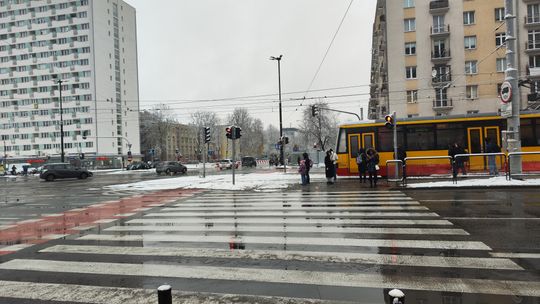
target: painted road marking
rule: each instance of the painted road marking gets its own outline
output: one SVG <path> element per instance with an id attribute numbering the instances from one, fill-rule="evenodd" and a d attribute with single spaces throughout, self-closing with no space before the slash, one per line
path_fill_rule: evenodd
<path id="1" fill-rule="evenodd" d="M 406 226 L 415 225 L 453 226 L 452 223 L 446 220 L 425 220 L 403 219 L 392 219 L 391 221 L 384 219 L 359 219 L 351 220 L 337 219 L 333 220 L 325 219 L 310 219 L 300 218 L 296 219 L 282 218 L 273 218 L 275 217 L 266 218 L 262 217 L 254 219 L 249 218 L 233 219 L 224 218 L 206 219 L 195 218 L 169 219 L 158 218 L 152 219 L 145 218 L 137 219 L 133 219 L 126 222 L 130 224 L 168 225 L 168 226 L 192 224 L 196 223 L 205 224 L 233 224 L 244 225 L 249 224 L 272 225 L 320 225 L 331 226 L 354 225 L 372 225 L 385 226 L 406 225 Z"/>
<path id="2" fill-rule="evenodd" d="M 142 264 L 91 262 L 77 262 L 46 260 L 20 259 L 14 259 L 0 265 L 0 269 L 62 273 L 70 273 L 143 277 L 170 277 L 177 278 L 259 282 L 270 283 L 299 284 L 368 288 L 393 288 L 417 290 L 485 294 L 512 295 L 535 297 L 540 297 L 540 282 L 457 278 L 429 277 L 421 277 L 410 275 L 403 276 L 384 274 L 368 274 L 352 272 L 330 272 L 250 268 L 171 265 L 146 263 Z"/>
<path id="3" fill-rule="evenodd" d="M 415 201 L 399 202 L 373 202 L 369 201 L 359 202 L 311 202 L 301 201 L 303 202 L 283 201 L 272 203 L 263 202 L 259 203 L 247 202 L 205 202 L 191 203 L 193 202 L 179 203 L 172 206 L 179 207 L 230 207 L 234 206 L 259 207 L 263 206 L 276 207 L 286 205 L 304 207 L 310 206 L 309 208 L 317 206 L 328 207 L 333 207 L 335 208 L 340 207 L 363 206 L 369 205 L 378 206 L 413 206 L 420 205 L 420 203 Z"/>
<path id="4" fill-rule="evenodd" d="M 495 257 L 517 259 L 540 259 L 540 253 L 490 253 L 491 256 Z"/>
<path id="5" fill-rule="evenodd" d="M 251 244 L 302 245 L 325 246 L 377 247 L 406 248 L 441 249 L 466 250 L 491 250 L 491 248 L 481 242 L 471 241 L 449 241 L 427 240 L 375 239 L 332 238 L 302 237 L 273 237 L 251 236 L 234 237 L 230 236 L 200 236 L 178 235 L 171 234 L 163 235 L 117 235 L 95 234 L 89 234 L 78 238 L 78 240 L 109 241 L 120 241 L 127 242 L 131 241 L 146 242 L 184 242 L 207 243 L 232 243 Z"/>
<path id="6" fill-rule="evenodd" d="M 238 232 L 248 233 L 251 232 L 276 232 L 299 233 L 343 233 L 366 234 L 404 234 L 427 235 L 470 235 L 466 231 L 459 229 L 420 228 L 359 228 L 345 227 L 341 228 L 325 227 L 298 227 L 268 226 L 240 227 L 232 225 L 226 226 L 217 226 L 205 227 L 205 225 L 191 226 L 148 226 L 115 226 L 105 229 L 106 231 L 123 232 L 143 231 L 146 232 L 197 232 L 205 233 L 210 232 L 217 232 L 226 233 L 229 235 Z"/>
<path id="7" fill-rule="evenodd" d="M 479 258 L 457 257 L 425 256 L 381 254 L 359 253 L 331 252 L 296 251 L 268 250 L 236 250 L 193 248 L 155 247 L 96 246 L 85 245 L 58 245 L 39 251 L 50 253 L 90 254 L 107 255 L 173 256 L 180 257 L 230 258 L 262 260 L 277 260 L 312 261 L 328 263 L 347 263 L 411 266 L 428 267 L 489 269 L 522 270 L 524 269 L 509 259 L 499 258 Z"/>
<path id="8" fill-rule="evenodd" d="M 351 201 L 356 202 L 370 201 L 374 202 L 381 201 L 413 201 L 413 198 L 401 197 L 390 197 L 386 198 L 374 197 L 352 198 L 348 199 L 336 198 L 326 198 L 317 196 L 313 198 L 260 198 L 260 196 L 257 198 L 238 198 L 243 202 L 247 203 L 256 202 L 288 202 L 292 201 L 305 202 L 324 202 L 335 203 Z M 234 203 L 236 199 L 226 198 L 211 198 L 201 197 L 188 200 L 191 202 L 227 202 Z"/>
<path id="9" fill-rule="evenodd" d="M 157 213 L 149 213 L 144 216 L 147 217 L 233 217 L 283 217 L 325 217 L 323 218 L 338 217 L 354 218 L 363 217 L 439 217 L 438 213 L 430 212 L 351 212 L 344 210 L 336 210 L 325 212 L 311 212 L 307 211 L 303 212 L 288 212 L 285 210 L 279 212 L 272 211 L 268 212 L 244 212 L 240 213 L 234 212 L 179 212 Z"/>
<path id="10" fill-rule="evenodd" d="M 42 301 L 59 301 L 73 303 L 119 304 L 131 304 L 152 303 L 156 303 L 156 290 L 119 287 L 109 287 L 66 284 L 38 283 L 30 282 L 0 281 L 0 295 L 7 298 L 28 299 Z M 245 304 L 254 303 L 297 304 L 332 303 L 341 303 L 336 301 L 329 302 L 325 301 L 293 298 L 223 294 L 178 292 L 173 290 L 172 295 L 172 303 L 195 303 L 204 304 L 227 303 Z"/>
<path id="11" fill-rule="evenodd" d="M 528 221 L 526 220 L 535 221 L 539 221 L 540 219 L 540 218 L 507 218 L 499 217 L 501 218 L 492 218 L 472 217 L 444 217 L 444 219 L 453 220 L 498 220 L 505 220 L 503 221 L 510 220 L 520 220 Z"/>
<path id="12" fill-rule="evenodd" d="M 202 206 L 197 207 L 170 207 L 164 208 L 160 211 L 167 212 L 171 211 L 176 212 L 180 211 L 201 212 L 230 211 L 256 211 L 260 212 L 273 211 L 305 211 L 309 212 L 314 211 L 337 211 L 341 212 L 354 211 L 393 211 L 412 210 L 417 211 L 421 210 L 425 211 L 430 210 L 426 207 L 422 206 L 371 206 L 349 207 L 285 207 L 281 206 L 267 207 L 240 207 L 236 206 L 224 207 L 217 207 L 205 208 Z"/>

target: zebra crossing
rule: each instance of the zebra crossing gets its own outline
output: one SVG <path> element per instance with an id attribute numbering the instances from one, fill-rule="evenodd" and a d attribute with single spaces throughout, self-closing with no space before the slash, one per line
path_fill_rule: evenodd
<path id="1" fill-rule="evenodd" d="M 15 256 L 0 263 L 0 304 L 3 297 L 47 301 L 70 301 L 80 303 L 155 303 L 154 289 L 165 282 L 173 286 L 175 302 L 203 303 L 272 303 L 357 302 L 369 294 L 384 304 L 384 290 L 388 288 L 404 288 L 409 298 L 434 298 L 450 293 L 500 296 L 540 297 L 540 280 L 509 255 L 493 253 L 490 247 L 461 228 L 399 191 L 355 191 L 313 192 L 290 191 L 282 193 L 210 192 L 162 206 L 144 210 L 144 215 L 80 229 L 80 235 L 66 239 L 59 239 L 40 246 L 34 255 Z"/>

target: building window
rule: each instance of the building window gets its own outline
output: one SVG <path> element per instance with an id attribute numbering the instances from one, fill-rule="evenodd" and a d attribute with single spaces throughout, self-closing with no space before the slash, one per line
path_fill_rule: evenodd
<path id="1" fill-rule="evenodd" d="M 477 40 L 476 36 L 466 36 L 465 38 L 464 36 L 464 41 L 465 49 L 476 49 L 477 44 Z"/>
<path id="2" fill-rule="evenodd" d="M 502 8 L 495 8 L 495 12 L 494 10 L 495 16 L 495 21 L 500 22 L 504 21 L 505 19 L 505 9 L 504 7 Z"/>
<path id="3" fill-rule="evenodd" d="M 477 61 L 466 61 L 465 64 L 465 74 L 469 75 L 473 74 L 477 74 L 478 73 L 477 66 Z"/>
<path id="4" fill-rule="evenodd" d="M 469 99 L 477 99 L 478 97 L 478 86 L 476 85 L 470 85 L 466 86 L 466 98 Z"/>
<path id="5" fill-rule="evenodd" d="M 416 71 L 416 66 L 412 66 L 410 67 L 406 67 L 406 79 L 415 79 L 417 78 Z"/>
<path id="6" fill-rule="evenodd" d="M 540 31 L 534 30 L 530 30 L 532 31 L 528 31 L 528 38 L 527 49 L 536 49 L 540 48 Z"/>
<path id="7" fill-rule="evenodd" d="M 504 44 L 506 40 L 506 34 L 504 33 L 496 33 L 495 38 L 495 43 L 497 47 L 504 45 Z"/>
<path id="8" fill-rule="evenodd" d="M 529 23 L 540 23 L 540 4 L 530 4 L 528 5 L 527 6 L 527 15 L 526 22 Z"/>
<path id="9" fill-rule="evenodd" d="M 405 19 L 404 22 L 404 26 L 405 32 L 412 32 L 416 30 L 416 26 L 415 19 L 413 18 L 411 19 Z"/>
<path id="10" fill-rule="evenodd" d="M 496 61 L 496 68 L 497 72 L 505 72 L 506 68 L 506 58 L 497 58 Z"/>
<path id="11" fill-rule="evenodd" d="M 443 89 L 436 89 L 435 92 L 435 106 L 438 107 L 444 107 L 448 105 L 447 90 L 446 88 L 441 88 Z"/>
<path id="12" fill-rule="evenodd" d="M 407 98 L 407 103 L 417 103 L 418 99 L 418 91 L 416 90 L 410 90 L 406 92 Z"/>
<path id="13" fill-rule="evenodd" d="M 416 42 L 410 42 L 405 44 L 405 54 L 408 55 L 416 55 Z"/>
<path id="14" fill-rule="evenodd" d="M 415 7 L 415 1 L 413 0 L 404 0 L 404 8 L 411 8 Z"/>
<path id="15" fill-rule="evenodd" d="M 463 13 L 463 19 L 464 25 L 470 25 L 475 24 L 475 12 L 473 11 L 468 11 Z"/>

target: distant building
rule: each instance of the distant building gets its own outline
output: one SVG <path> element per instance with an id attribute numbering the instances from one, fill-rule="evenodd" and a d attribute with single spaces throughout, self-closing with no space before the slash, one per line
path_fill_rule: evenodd
<path id="1" fill-rule="evenodd" d="M 474 1 L 424 0 L 404 0 L 396 1 L 378 0 L 373 30 L 371 81 L 371 96 L 369 104 L 369 119 L 382 118 L 387 114 L 396 110 L 398 117 L 418 117 L 484 113 L 498 113 L 500 107 L 499 88 L 505 77 L 504 72 L 507 66 L 505 41 L 506 35 L 504 0 Z M 535 108 L 539 106 L 535 93 L 540 90 L 540 0 L 515 0 L 518 10 L 517 18 L 520 37 L 518 61 L 524 80 L 530 80 L 530 89 L 522 88 L 522 109 L 529 107 Z"/>
<path id="2" fill-rule="evenodd" d="M 121 0 L 54 0 L 41 1 L 19 0 L 1 0 L 0 5 L 0 141 L 5 147 L 6 154 L 11 157 L 60 157 L 60 94 L 55 77 L 62 80 L 62 97 L 65 155 L 69 156 L 85 153 L 87 158 L 106 156 L 126 156 L 129 149 L 135 155 L 140 154 L 139 129 L 139 105 L 137 53 L 136 18 L 135 9 Z"/>

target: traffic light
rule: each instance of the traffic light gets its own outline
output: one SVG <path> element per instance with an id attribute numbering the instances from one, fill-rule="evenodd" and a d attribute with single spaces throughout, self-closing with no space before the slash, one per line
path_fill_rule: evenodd
<path id="1" fill-rule="evenodd" d="M 227 127 L 226 130 L 226 137 L 229 139 L 233 139 L 232 135 L 233 135 L 232 127 Z"/>
<path id="2" fill-rule="evenodd" d="M 281 139 L 282 144 L 286 145 L 287 144 L 289 143 L 289 138 L 285 136 L 284 135 Z"/>
<path id="3" fill-rule="evenodd" d="M 83 153 L 80 154 L 80 159 L 84 159 L 85 158 L 85 154 Z"/>
<path id="4" fill-rule="evenodd" d="M 312 117 L 316 117 L 319 113 L 319 109 L 316 105 L 312 105 L 311 107 L 312 113 Z"/>
<path id="5" fill-rule="evenodd" d="M 204 142 L 207 143 L 209 143 L 211 139 L 210 128 L 208 127 L 204 127 L 204 134 L 205 138 Z"/>
<path id="6" fill-rule="evenodd" d="M 389 114 L 385 116 L 385 126 L 390 129 L 392 129 L 394 126 L 394 117 L 391 115 Z"/>
<path id="7" fill-rule="evenodd" d="M 238 139 L 242 136 L 241 133 L 242 129 L 239 127 L 235 127 L 234 130 L 234 139 Z"/>

